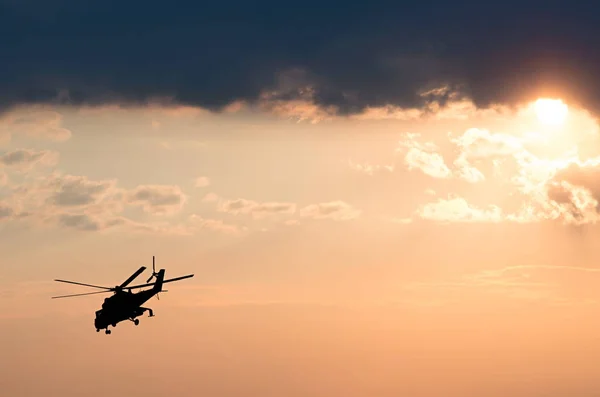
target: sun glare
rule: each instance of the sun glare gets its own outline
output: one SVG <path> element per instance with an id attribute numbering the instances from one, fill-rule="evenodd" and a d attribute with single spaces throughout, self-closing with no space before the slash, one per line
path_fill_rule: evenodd
<path id="1" fill-rule="evenodd" d="M 564 123 L 568 113 L 568 107 L 561 99 L 555 99 L 539 98 L 534 105 L 534 110 L 538 119 L 542 124 L 556 126 L 561 125 Z"/>

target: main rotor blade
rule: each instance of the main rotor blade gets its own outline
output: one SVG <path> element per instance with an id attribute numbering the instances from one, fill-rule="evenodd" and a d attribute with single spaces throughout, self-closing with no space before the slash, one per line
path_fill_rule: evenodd
<path id="1" fill-rule="evenodd" d="M 64 295 L 51 297 L 51 299 L 64 298 L 68 297 L 72 297 L 97 294 L 112 292 L 110 291 L 97 291 L 99 292 L 84 293 L 76 294 Z"/>
<path id="2" fill-rule="evenodd" d="M 170 279 L 164 280 L 163 283 L 174 282 L 172 281 L 177 281 L 193 277 L 195 275 L 193 274 L 190 275 L 182 276 Z"/>
<path id="3" fill-rule="evenodd" d="M 142 266 L 133 274 L 125 281 L 119 286 L 122 288 L 123 288 L 133 281 L 136 277 L 140 275 L 146 268 L 145 266 Z"/>
<path id="4" fill-rule="evenodd" d="M 55 279 L 54 281 L 72 284 L 80 285 L 85 286 L 102 289 L 111 290 L 113 289 L 111 288 L 105 287 L 82 283 L 64 280 L 59 279 Z"/>
<path id="5" fill-rule="evenodd" d="M 164 279 L 163 284 L 166 283 L 170 282 L 177 281 L 193 277 L 195 275 L 193 274 L 189 275 L 174 278 L 165 280 Z M 149 286 L 152 286 L 156 283 L 148 283 L 146 284 L 138 285 L 130 287 L 127 287 L 127 289 L 132 289 L 141 288 Z"/>

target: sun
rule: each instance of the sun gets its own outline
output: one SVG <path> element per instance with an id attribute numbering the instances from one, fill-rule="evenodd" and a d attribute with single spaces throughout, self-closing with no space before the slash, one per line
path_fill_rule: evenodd
<path id="1" fill-rule="evenodd" d="M 534 104 L 534 110 L 538 119 L 542 124 L 556 126 L 564 124 L 568 113 L 568 106 L 560 99 L 539 98 Z"/>

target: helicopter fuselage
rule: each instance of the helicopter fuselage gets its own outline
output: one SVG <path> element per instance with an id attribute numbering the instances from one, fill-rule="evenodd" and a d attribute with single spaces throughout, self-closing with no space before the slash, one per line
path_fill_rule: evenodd
<path id="1" fill-rule="evenodd" d="M 96 312 L 96 316 L 94 322 L 95 327 L 97 331 L 105 328 L 109 334 L 108 326 L 115 327 L 120 321 L 131 320 L 137 325 L 139 320 L 135 320 L 138 316 L 142 315 L 145 311 L 149 311 L 150 316 L 154 316 L 152 309 L 141 307 L 141 305 L 163 290 L 162 287 L 164 276 L 164 269 L 158 272 L 156 281 L 153 288 L 135 293 L 123 290 L 118 291 L 112 296 L 105 299 L 101 309 Z"/>
<path id="2" fill-rule="evenodd" d="M 152 310 L 140 306 L 154 296 L 158 291 L 151 290 L 142 291 L 138 293 L 122 292 L 117 293 L 111 297 L 107 298 L 101 308 L 96 313 L 94 324 L 97 330 L 108 328 L 109 324 L 115 327 L 117 323 L 126 320 L 132 320 L 141 315 L 147 310 Z"/>

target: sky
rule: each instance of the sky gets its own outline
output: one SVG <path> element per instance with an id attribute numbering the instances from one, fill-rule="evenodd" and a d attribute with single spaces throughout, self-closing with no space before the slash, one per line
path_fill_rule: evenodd
<path id="1" fill-rule="evenodd" d="M 0 349 L 0 389 L 5 396 L 103 396 L 115 392 L 136 396 L 258 396 L 431 397 L 592 395 L 596 389 L 599 322 L 598 312 L 600 189 L 596 186 L 600 171 L 600 80 L 593 69 L 600 60 L 596 4 L 559 2 L 368 2 L 225 2 L 206 4 L 178 1 L 85 2 L 70 0 L 0 0 L 0 185 Z M 90 291 L 83 287 L 53 282 L 56 278 L 107 286 L 118 285 L 141 266 L 151 268 L 153 255 L 168 278 L 193 273 L 194 278 L 174 283 L 146 304 L 157 316 L 119 324 L 110 335 L 95 332 L 93 321 L 105 295 L 52 300 L 51 296 Z"/>

